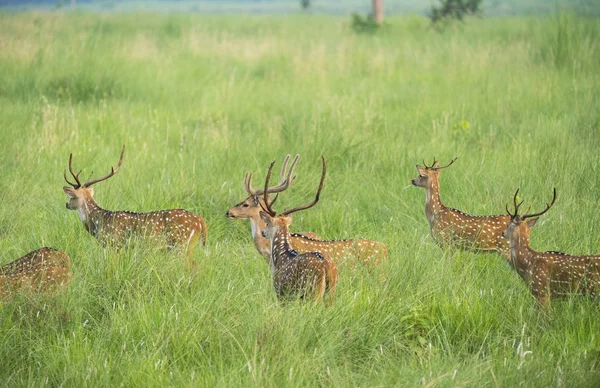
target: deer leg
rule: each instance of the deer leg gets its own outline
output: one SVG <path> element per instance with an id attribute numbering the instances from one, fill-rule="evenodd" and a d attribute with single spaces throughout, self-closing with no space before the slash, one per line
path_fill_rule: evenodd
<path id="1" fill-rule="evenodd" d="M 327 275 L 324 270 L 320 275 L 314 279 L 316 284 L 313 285 L 315 285 L 313 293 L 313 300 L 318 301 L 322 301 L 323 299 L 326 288 L 326 279 Z"/>
<path id="2" fill-rule="evenodd" d="M 326 287 L 327 297 L 326 304 L 331 305 L 335 297 L 337 281 L 338 281 L 338 270 L 336 264 L 332 262 L 325 268 L 326 282 Z"/>
<path id="3" fill-rule="evenodd" d="M 537 283 L 532 283 L 531 293 L 535 296 L 537 301 L 541 307 L 545 310 L 550 310 L 550 303 L 551 295 L 549 286 L 548 281 L 545 281 Z M 545 275 L 543 280 L 546 280 Z"/>

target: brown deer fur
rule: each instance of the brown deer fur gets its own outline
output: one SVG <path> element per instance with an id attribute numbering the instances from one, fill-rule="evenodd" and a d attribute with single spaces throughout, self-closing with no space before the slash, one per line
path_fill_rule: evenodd
<path id="1" fill-rule="evenodd" d="M 108 245 L 118 249 L 126 244 L 133 237 L 150 237 L 154 239 L 163 238 L 168 248 L 181 247 L 187 249 L 191 258 L 192 248 L 200 241 L 204 244 L 207 238 L 207 227 L 203 218 L 197 215 L 182 209 L 164 210 L 145 213 L 138 213 L 127 211 L 108 211 L 98 206 L 94 199 L 93 184 L 111 177 L 118 171 L 122 163 L 124 146 L 117 169 L 112 169 L 110 174 L 105 177 L 83 184 L 79 182 L 79 173 L 75 174 L 72 169 L 72 153 L 69 162 L 69 169 L 76 183 L 72 183 L 65 179 L 73 187 L 63 187 L 64 192 L 70 199 L 66 205 L 67 209 L 76 210 L 87 231 L 95 237 L 104 246 Z"/>
<path id="2" fill-rule="evenodd" d="M 316 198 L 311 204 L 284 211 L 279 216 L 272 208 L 272 203 L 269 199 L 268 183 L 274 162 L 270 165 L 266 180 L 264 195 L 265 208 L 260 215 L 266 226 L 263 232 L 264 236 L 270 239 L 271 251 L 269 264 L 272 272 L 274 288 L 277 296 L 280 300 L 292 297 L 309 298 L 316 300 L 321 300 L 327 290 L 333 297 L 338 278 L 338 272 L 336 264 L 326 254 L 316 251 L 300 253 L 293 249 L 291 245 L 291 238 L 288 227 L 289 220 L 287 216 L 293 212 L 310 208 L 316 204 L 323 186 L 326 170 L 325 161 L 323 157 L 323 172 Z"/>
<path id="3" fill-rule="evenodd" d="M 533 250 L 530 246 L 530 230 L 536 224 L 538 217 L 548 211 L 555 201 L 556 197 L 556 190 L 554 190 L 554 199 L 542 212 L 535 214 L 518 215 L 518 209 L 521 204 L 516 201 L 518 190 L 514 198 L 515 211 L 513 215 L 507 210 L 510 220 L 502 235 L 509 242 L 512 263 L 515 269 L 528 285 L 532 293 L 542 305 L 546 305 L 551 298 L 559 298 L 571 293 L 585 295 L 596 296 L 600 290 L 600 255 L 588 256 L 574 256 L 555 251 L 541 252 Z"/>
<path id="4" fill-rule="evenodd" d="M 305 252 L 318 251 L 327 255 L 338 264 L 344 264 L 347 260 L 360 262 L 366 264 L 378 264 L 388 259 L 388 251 L 385 244 L 370 240 L 323 240 L 316 234 L 312 232 L 290 233 L 290 242 L 293 249 L 301 253 Z M 264 238 L 263 234 L 266 224 L 259 215 L 261 210 L 265 205 L 263 198 L 258 197 L 263 194 L 263 190 L 254 190 L 251 185 L 251 174 L 247 174 L 245 181 L 245 188 L 249 195 L 246 199 L 233 207 L 226 212 L 226 216 L 230 218 L 249 218 L 251 226 L 253 239 L 256 248 L 263 257 L 270 259 L 270 244 L 269 239 Z M 290 169 L 286 174 L 287 163 L 289 159 L 289 154 L 284 161 L 280 177 L 280 182 L 278 186 L 268 188 L 270 194 L 285 191 L 296 177 L 292 177 L 293 169 L 299 157 L 295 157 Z M 291 215 L 286 225 L 291 225 Z"/>
<path id="5" fill-rule="evenodd" d="M 0 267 L 0 297 L 5 297 L 16 292 L 26 289 L 36 292 L 47 292 L 52 291 L 58 287 L 67 285 L 72 277 L 70 270 L 70 259 L 65 253 L 48 247 L 44 247 L 37 250 L 33 251 L 14 261 Z"/>
<path id="6" fill-rule="evenodd" d="M 264 237 L 262 233 L 267 226 L 260 216 L 261 206 L 264 206 L 264 200 L 255 196 L 250 196 L 226 212 L 227 218 L 240 219 L 249 219 L 254 244 L 259 253 L 268 260 L 270 256 L 270 240 Z M 291 233 L 292 246 L 296 246 L 297 240 L 311 239 L 312 240 L 320 240 L 320 238 L 316 233 L 310 232 L 300 232 L 298 233 Z M 291 224 L 291 218 L 287 225 Z"/>
<path id="7" fill-rule="evenodd" d="M 439 187 L 439 181 L 440 169 L 450 166 L 456 159 L 455 157 L 450 164 L 440 167 L 435 159 L 432 165 L 428 166 L 424 163 L 424 167 L 417 165 L 419 176 L 411 181 L 414 186 L 426 188 L 426 198 L 425 213 L 430 226 L 430 231 L 434 239 L 442 246 L 451 245 L 481 251 L 498 251 L 505 259 L 509 260 L 508 242 L 502 238 L 502 232 L 511 218 L 505 215 L 491 216 L 472 216 L 455 209 L 446 206 L 441 202 Z"/>

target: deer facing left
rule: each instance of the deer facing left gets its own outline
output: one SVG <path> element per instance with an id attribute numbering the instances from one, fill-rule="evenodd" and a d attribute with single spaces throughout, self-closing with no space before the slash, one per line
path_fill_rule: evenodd
<path id="1" fill-rule="evenodd" d="M 537 213 L 531 213 L 519 214 L 519 209 L 523 201 L 517 203 L 518 189 L 514 197 L 514 212 L 512 213 L 505 207 L 510 220 L 502 235 L 510 244 L 511 259 L 516 270 L 530 288 L 532 294 L 542 306 L 547 306 L 551 299 L 563 297 L 568 294 L 588 295 L 594 297 L 600 293 L 600 255 L 570 255 L 556 251 L 540 252 L 533 250 L 530 245 L 530 232 L 540 216 L 546 213 L 553 205 L 556 199 L 556 189 L 554 189 L 552 202 L 542 211 Z"/>
<path id="2" fill-rule="evenodd" d="M 292 297 L 309 298 L 321 301 L 328 290 L 332 298 L 338 279 L 338 271 L 336 263 L 325 253 L 317 251 L 300 253 L 292 248 L 291 237 L 289 230 L 290 215 L 295 212 L 313 207 L 318 201 L 323 185 L 326 172 L 325 158 L 322 158 L 323 168 L 322 176 L 315 200 L 310 204 L 287 210 L 278 215 L 272 206 L 277 197 L 272 201 L 270 200 L 268 186 L 274 162 L 270 165 L 267 175 L 263 193 L 264 205 L 260 215 L 266 226 L 262 235 L 270 240 L 270 258 L 269 263 L 273 277 L 273 282 L 277 297 L 282 300 Z"/>
<path id="3" fill-rule="evenodd" d="M 122 165 L 125 146 L 123 146 L 117 168 L 111 167 L 111 171 L 108 175 L 90 181 L 91 175 L 86 182 L 82 184 L 79 176 L 81 172 L 75 173 L 72 167 L 72 153 L 69 158 L 69 170 L 75 182 L 70 182 L 67 178 L 65 170 L 64 178 L 71 187 L 63 187 L 64 192 L 70 199 L 66 205 L 67 209 L 77 211 L 82 222 L 87 231 L 95 237 L 104 246 L 111 246 L 118 249 L 126 245 L 132 237 L 149 237 L 158 241 L 162 238 L 169 249 L 179 247 L 187 250 L 191 264 L 192 249 L 200 242 L 204 245 L 207 238 L 207 227 L 203 218 L 197 215 L 182 209 L 163 210 L 145 213 L 138 213 L 127 211 L 109 211 L 101 208 L 94 199 L 94 185 L 115 175 Z"/>
<path id="4" fill-rule="evenodd" d="M 433 163 L 430 167 L 423 162 L 424 167 L 417 165 L 419 176 L 411 181 L 414 186 L 424 188 L 426 192 L 426 200 L 425 213 L 430 225 L 430 232 L 438 244 L 445 246 L 453 246 L 480 251 L 497 251 L 508 261 L 510 257 L 507 241 L 502 238 L 502 232 L 510 220 L 509 216 L 504 215 L 486 216 L 473 216 L 456 209 L 450 208 L 443 204 L 440 197 L 439 180 L 440 170 L 450 166 L 456 161 L 455 157 L 448 165 L 440 166 L 435 158 Z"/>

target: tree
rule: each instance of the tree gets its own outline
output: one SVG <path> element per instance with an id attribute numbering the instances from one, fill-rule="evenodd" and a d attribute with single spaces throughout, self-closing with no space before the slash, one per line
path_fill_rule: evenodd
<path id="1" fill-rule="evenodd" d="M 433 6 L 430 14 L 430 18 L 434 24 L 435 23 L 445 19 L 452 18 L 462 21 L 466 15 L 480 15 L 481 11 L 480 9 L 482 0 L 439 0 L 439 6 Z"/>
<path id="2" fill-rule="evenodd" d="M 301 5 L 302 9 L 307 10 L 309 8 L 311 4 L 311 0 L 300 0 Z"/>
<path id="3" fill-rule="evenodd" d="M 373 8 L 373 17 L 375 21 L 379 24 L 383 23 L 384 11 L 384 7 L 383 0 L 372 0 Z"/>

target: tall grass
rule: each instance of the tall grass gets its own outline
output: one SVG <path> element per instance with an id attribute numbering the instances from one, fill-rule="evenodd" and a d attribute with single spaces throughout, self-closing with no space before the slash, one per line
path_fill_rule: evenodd
<path id="1" fill-rule="evenodd" d="M 372 36 L 353 35 L 347 19 L 314 15 L 273 17 L 124 14 L 48 13 L 0 14 L 0 195 L 0 264 L 46 244 L 68 252 L 75 276 L 67 293 L 50 300 L 25 298 L 0 304 L 0 380 L 8 385 L 241 386 L 363 385 L 490 386 L 591 386 L 599 384 L 600 328 L 598 301 L 575 298 L 555 303 L 551 313 L 540 312 L 521 279 L 499 256 L 440 249 L 431 239 L 423 212 L 424 192 L 409 186 L 421 159 L 459 160 L 441 175 L 442 196 L 446 204 L 474 214 L 499 214 L 518 186 L 527 203 L 539 208 L 558 189 L 558 202 L 537 225 L 532 237 L 533 248 L 581 253 L 600 253 L 599 220 L 600 26 L 596 20 L 572 16 L 478 20 L 437 33 L 422 18 L 391 18 L 388 29 Z M 277 305 L 266 264 L 253 248 L 247 223 L 227 220 L 223 212 L 244 198 L 243 173 L 253 171 L 259 183 L 271 159 L 282 160 L 286 153 L 301 153 L 295 186 L 280 199 L 285 207 L 301 203 L 314 193 L 320 172 L 319 155 L 328 158 L 328 176 L 320 205 L 294 218 L 294 230 L 311 230 L 330 238 L 362 237 L 387 243 L 391 260 L 375 270 L 342 268 L 335 304 L 329 307 L 310 304 Z M 195 275 L 185 271 L 181 257 L 136 246 L 119 256 L 106 251 L 84 230 L 76 214 L 65 209 L 62 175 L 72 151 L 76 167 L 101 174 L 116 163 L 121 145 L 127 145 L 123 168 L 116 176 L 96 187 L 96 199 L 104 208 L 143 211 L 181 207 L 205 216 L 209 226 L 209 245 L 194 256 L 201 269 Z"/>

